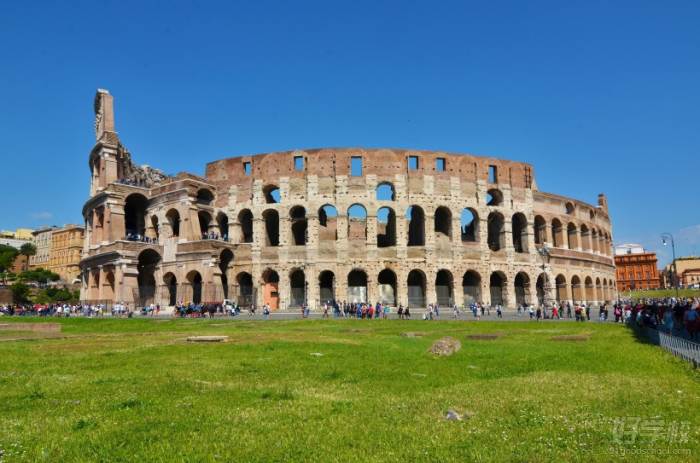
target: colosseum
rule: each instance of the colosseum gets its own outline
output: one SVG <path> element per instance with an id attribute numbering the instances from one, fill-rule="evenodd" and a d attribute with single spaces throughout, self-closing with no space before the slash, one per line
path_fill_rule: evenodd
<path id="1" fill-rule="evenodd" d="M 605 195 L 599 194 L 595 205 L 538 190 L 531 164 L 471 155 L 401 149 L 322 148 L 232 157 L 208 163 L 204 177 L 186 173 L 169 176 L 154 168 L 135 165 L 115 130 L 113 98 L 106 90 L 98 90 L 94 101 L 96 143 L 90 154 L 91 193 L 82 210 L 87 230 L 81 267 L 83 301 L 109 305 L 118 300 L 134 308 L 152 303 L 168 307 L 180 302 L 220 302 L 226 298 L 243 306 L 268 304 L 274 310 L 287 310 L 306 304 L 313 308 L 328 300 L 381 303 L 421 308 L 430 303 L 461 306 L 475 300 L 512 308 L 521 303 L 540 305 L 558 301 L 597 303 L 615 298 L 615 273 L 611 242 L 611 224 Z"/>

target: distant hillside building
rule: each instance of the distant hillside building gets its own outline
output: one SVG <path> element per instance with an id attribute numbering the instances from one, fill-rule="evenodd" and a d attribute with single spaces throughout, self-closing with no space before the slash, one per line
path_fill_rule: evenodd
<path id="1" fill-rule="evenodd" d="M 63 228 L 52 231 L 50 249 L 48 270 L 58 274 L 65 283 L 71 283 L 80 276 L 80 262 L 85 230 L 84 227 L 76 225 L 65 225 Z"/>
<path id="2" fill-rule="evenodd" d="M 647 251 L 640 244 L 624 244 L 615 247 L 615 259 L 618 291 L 626 291 L 634 289 L 653 289 L 661 287 L 656 253 Z"/>

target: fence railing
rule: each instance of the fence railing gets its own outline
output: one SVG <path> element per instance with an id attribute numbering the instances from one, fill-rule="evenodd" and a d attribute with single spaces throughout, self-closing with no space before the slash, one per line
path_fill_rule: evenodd
<path id="1" fill-rule="evenodd" d="M 676 356 L 691 363 L 696 369 L 700 364 L 700 344 L 689 340 L 647 327 L 639 327 L 634 321 L 631 325 L 636 331 L 646 337 L 652 343 L 661 347 Z"/>

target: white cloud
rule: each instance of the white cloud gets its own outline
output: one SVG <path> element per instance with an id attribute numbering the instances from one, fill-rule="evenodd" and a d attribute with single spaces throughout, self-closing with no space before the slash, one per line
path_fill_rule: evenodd
<path id="1" fill-rule="evenodd" d="M 31 214 L 31 217 L 36 220 L 48 220 L 52 218 L 53 214 L 49 212 L 45 211 L 40 211 L 42 212 L 36 212 Z"/>

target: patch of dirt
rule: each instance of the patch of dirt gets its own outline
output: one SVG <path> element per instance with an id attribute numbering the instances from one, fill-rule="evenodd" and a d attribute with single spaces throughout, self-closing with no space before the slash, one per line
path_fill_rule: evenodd
<path id="1" fill-rule="evenodd" d="M 551 338 L 551 340 L 556 341 L 569 341 L 580 342 L 587 341 L 591 338 L 589 334 L 580 334 L 578 335 L 565 335 L 555 336 Z"/>
<path id="2" fill-rule="evenodd" d="M 429 351 L 430 352 L 438 356 L 449 356 L 453 354 L 461 349 L 461 343 L 456 339 L 448 336 L 440 339 L 434 342 Z"/>
<path id="3" fill-rule="evenodd" d="M 400 336 L 412 338 L 418 337 L 422 337 L 426 334 L 422 332 L 404 332 L 400 334 L 402 335 Z"/>

